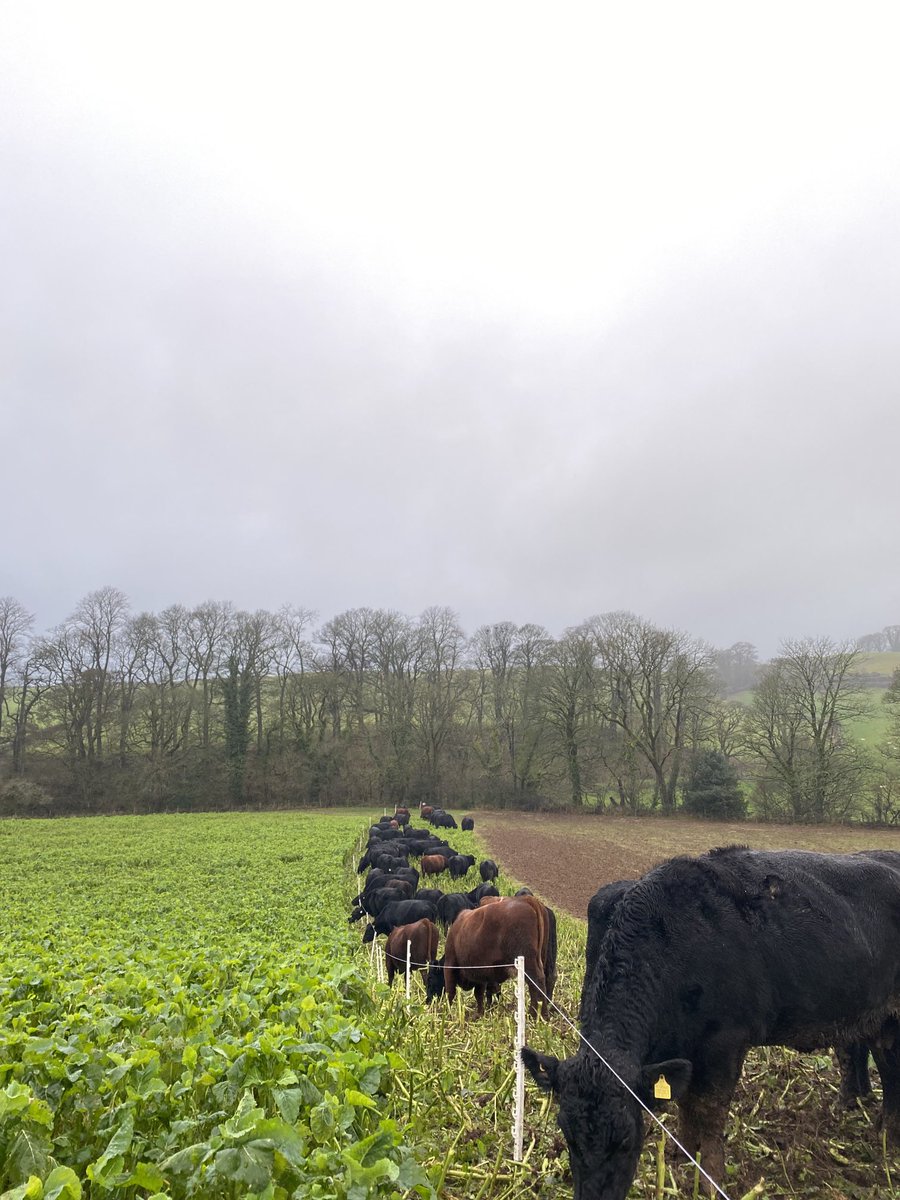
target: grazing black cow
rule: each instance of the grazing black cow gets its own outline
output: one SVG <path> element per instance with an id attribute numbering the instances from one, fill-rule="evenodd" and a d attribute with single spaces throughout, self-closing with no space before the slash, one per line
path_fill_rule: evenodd
<path id="1" fill-rule="evenodd" d="M 474 855 L 454 855 L 448 861 L 448 868 L 451 878 L 457 879 L 464 877 L 475 864 L 476 859 Z"/>
<path id="2" fill-rule="evenodd" d="M 370 861 L 371 865 L 389 872 L 394 871 L 399 867 L 404 866 L 408 866 L 408 859 L 405 853 L 400 852 L 393 850 L 374 850 L 370 852 Z"/>
<path id="3" fill-rule="evenodd" d="M 392 886 L 396 886 L 397 878 L 381 869 L 373 868 L 367 877 L 364 887 L 354 900 L 353 904 L 362 904 L 367 896 L 378 888 Z"/>
<path id="4" fill-rule="evenodd" d="M 479 872 L 483 882 L 488 882 L 496 879 L 499 875 L 499 869 L 493 860 L 484 860 L 479 865 Z"/>
<path id="5" fill-rule="evenodd" d="M 407 826 L 404 831 L 403 842 L 409 847 L 414 846 L 417 842 L 426 841 L 434 836 L 429 829 Z"/>
<path id="6" fill-rule="evenodd" d="M 492 883 L 487 882 L 479 885 L 465 894 L 472 902 L 476 907 L 485 896 L 499 896 L 500 894 L 496 886 Z"/>
<path id="7" fill-rule="evenodd" d="M 579 1019 L 583 1030 L 585 1025 L 586 1012 L 594 995 L 591 985 L 591 978 L 599 957 L 600 946 L 613 912 L 621 899 L 635 881 L 623 880 L 604 885 L 592 897 L 588 906 L 588 930 L 586 950 L 586 967 L 581 996 Z M 840 1101 L 846 1107 L 852 1107 L 857 1100 L 866 1098 L 872 1090 L 868 1067 L 869 1051 L 866 1043 L 854 1042 L 835 1046 L 835 1054 L 841 1074 Z"/>
<path id="8" fill-rule="evenodd" d="M 450 927 L 461 912 L 476 907 L 465 893 L 445 893 L 436 903 L 438 924 L 445 930 Z"/>
<path id="9" fill-rule="evenodd" d="M 410 924 L 425 918 L 434 922 L 436 918 L 436 908 L 434 904 L 417 899 L 408 899 L 388 903 L 375 918 L 372 924 L 366 927 L 363 937 L 363 944 L 369 943 L 378 935 L 386 936 L 399 925 Z"/>
<path id="10" fill-rule="evenodd" d="M 585 1036 L 644 1102 L 652 1106 L 654 1086 L 664 1075 L 680 1109 L 682 1139 L 714 1179 L 724 1177 L 724 1122 L 747 1050 L 756 1045 L 785 1045 L 808 1052 L 834 1043 L 869 1043 L 881 1075 L 884 1095 L 883 1126 L 889 1138 L 900 1139 L 900 1043 L 896 1037 L 900 1015 L 900 853 L 881 850 L 839 856 L 801 851 L 766 852 L 731 846 L 695 858 L 679 857 L 662 864 L 614 896 L 581 1009 Z M 521 1057 L 540 1086 L 555 1093 L 560 1105 L 559 1122 L 567 1141 L 577 1200 L 624 1200 L 634 1176 L 643 1138 L 641 1106 L 584 1044 L 566 1061 L 525 1048 Z"/>
<path id="11" fill-rule="evenodd" d="M 391 902 L 402 900 L 409 900 L 413 898 L 415 889 L 408 881 L 401 880 L 387 882 L 384 887 L 379 887 L 363 893 L 358 908 L 354 909 L 349 919 L 350 923 L 359 920 L 365 913 L 375 918 Z"/>
<path id="12" fill-rule="evenodd" d="M 413 892 L 417 888 L 420 876 L 419 870 L 407 865 L 402 866 L 391 869 L 387 876 L 388 879 L 404 880 L 412 884 Z"/>
<path id="13" fill-rule="evenodd" d="M 461 821 L 461 827 L 463 831 L 469 831 L 474 830 L 475 826 L 474 818 L 470 816 L 464 816 Z"/>

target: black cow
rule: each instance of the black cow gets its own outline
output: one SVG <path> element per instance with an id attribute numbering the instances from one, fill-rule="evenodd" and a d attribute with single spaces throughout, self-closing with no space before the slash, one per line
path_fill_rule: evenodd
<path id="1" fill-rule="evenodd" d="M 363 937 L 363 943 L 369 943 L 378 935 L 386 936 L 399 925 L 408 924 L 427 918 L 433 922 L 436 918 L 436 909 L 434 904 L 416 899 L 409 899 L 388 903 L 375 918 L 373 923 L 366 927 Z"/>
<path id="2" fill-rule="evenodd" d="M 445 931 L 454 921 L 460 912 L 472 909 L 476 906 L 465 893 L 445 893 L 437 902 L 437 922 Z"/>
<path id="3" fill-rule="evenodd" d="M 474 830 L 475 826 L 474 818 L 470 816 L 464 816 L 461 821 L 461 828 L 465 831 L 470 831 Z"/>
<path id="4" fill-rule="evenodd" d="M 612 915 L 619 902 L 632 885 L 633 880 L 623 880 L 604 885 L 592 897 L 588 905 L 588 929 L 586 951 L 586 968 L 582 988 L 579 1020 L 584 1030 L 587 1002 L 592 997 L 591 978 L 599 957 L 600 946 L 605 935 Z"/>
<path id="5" fill-rule="evenodd" d="M 387 877 L 390 879 L 404 880 L 412 884 L 413 892 L 417 888 L 420 876 L 419 870 L 404 864 L 403 866 L 392 868 Z"/>
<path id="6" fill-rule="evenodd" d="M 375 918 L 391 902 L 402 900 L 409 900 L 413 898 L 415 889 L 408 881 L 402 880 L 390 881 L 383 886 L 362 893 L 358 908 L 354 909 L 349 919 L 350 923 L 359 920 L 365 913 Z"/>
<path id="7" fill-rule="evenodd" d="M 869 1042 L 884 1084 L 883 1126 L 889 1138 L 900 1140 L 900 1044 L 896 1036 L 900 1007 L 900 853 L 881 850 L 839 856 L 801 851 L 764 852 L 729 846 L 695 858 L 678 857 L 656 867 L 614 899 L 581 1009 L 585 1036 L 647 1105 L 654 1105 L 653 1088 L 663 1075 L 680 1107 L 682 1139 L 714 1179 L 724 1177 L 724 1122 L 747 1050 L 754 1045 L 785 1045 L 809 1052 L 836 1042 Z M 567 1141 L 577 1200 L 624 1200 L 634 1176 L 643 1138 L 641 1106 L 584 1044 L 566 1061 L 525 1048 L 521 1057 L 540 1086 L 555 1093 L 560 1105 L 559 1122 Z"/>
<path id="8" fill-rule="evenodd" d="M 499 890 L 493 883 L 487 882 L 479 885 L 464 894 L 472 901 L 474 906 L 477 906 L 482 898 L 486 896 L 500 896 Z"/>
<path id="9" fill-rule="evenodd" d="M 588 906 L 588 932 L 586 950 L 586 966 L 581 996 L 580 1022 L 584 1029 L 587 1008 L 592 997 L 591 977 L 598 960 L 601 943 L 612 915 L 620 900 L 635 881 L 623 880 L 604 885 L 592 897 Z M 868 1067 L 869 1051 L 865 1043 L 856 1042 L 835 1046 L 835 1052 L 841 1075 L 840 1100 L 845 1107 L 852 1107 L 858 1099 L 865 1099 L 872 1091 Z"/>
<path id="10" fill-rule="evenodd" d="M 448 871 L 453 879 L 463 878 L 474 865 L 476 860 L 474 855 L 454 855 L 448 861 Z"/>
<path id="11" fill-rule="evenodd" d="M 497 878 L 499 874 L 499 869 L 493 860 L 484 860 L 479 865 L 479 872 L 483 882 L 488 882 Z"/>

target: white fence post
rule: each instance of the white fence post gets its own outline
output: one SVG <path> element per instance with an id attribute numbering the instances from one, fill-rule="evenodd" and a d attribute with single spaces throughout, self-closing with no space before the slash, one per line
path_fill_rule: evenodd
<path id="1" fill-rule="evenodd" d="M 411 992 L 411 940 L 407 938 L 406 947 L 406 999 L 409 1000 Z"/>
<path id="2" fill-rule="evenodd" d="M 524 957 L 520 956 L 515 959 L 516 973 L 516 994 L 517 998 L 515 1048 L 515 1094 L 513 1139 L 514 1143 L 513 1156 L 515 1162 L 523 1161 L 524 1121 L 524 1098 L 525 1070 L 521 1055 L 521 1051 L 525 1043 L 525 980 Z"/>
<path id="3" fill-rule="evenodd" d="M 376 979 L 380 983 L 385 983 L 385 965 L 384 954 L 376 936 L 372 939 L 370 955 L 370 969 L 373 964 L 375 968 Z"/>

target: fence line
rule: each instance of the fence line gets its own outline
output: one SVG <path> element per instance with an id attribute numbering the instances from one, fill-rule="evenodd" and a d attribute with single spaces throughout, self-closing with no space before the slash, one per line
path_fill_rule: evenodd
<path id="1" fill-rule="evenodd" d="M 488 964 L 442 967 L 451 970 L 487 970 L 508 969 L 517 970 L 517 1022 L 514 1046 L 516 1081 L 514 1104 L 514 1161 L 521 1162 L 524 1124 L 524 1067 L 520 1052 L 524 1043 L 525 1013 L 524 984 L 526 980 L 541 995 L 632 1097 L 663 1133 L 703 1177 L 723 1200 L 730 1200 L 729 1196 L 671 1131 L 644 1102 L 606 1059 L 581 1032 L 575 1023 L 524 969 L 524 959 L 518 959 L 513 963 Z M 409 986 L 411 968 L 428 968 L 431 963 L 413 963 L 410 958 L 411 943 L 407 939 L 407 954 L 402 958 L 385 950 L 383 958 L 389 957 L 396 962 L 403 962 L 407 968 L 407 999 L 410 995 Z M 382 967 L 382 954 L 377 954 L 378 982 L 384 982 Z M 375 956 L 377 937 L 373 941 L 373 956 Z"/>
<path id="2" fill-rule="evenodd" d="M 505 968 L 516 970 L 516 962 L 510 963 L 471 965 L 460 966 L 456 965 L 447 965 L 428 962 L 423 963 L 417 962 L 410 962 L 411 967 L 415 969 L 424 969 L 434 965 L 440 965 L 441 969 L 456 970 L 493 970 Z M 407 962 L 406 956 L 401 957 L 385 950 L 384 955 L 396 962 Z"/>

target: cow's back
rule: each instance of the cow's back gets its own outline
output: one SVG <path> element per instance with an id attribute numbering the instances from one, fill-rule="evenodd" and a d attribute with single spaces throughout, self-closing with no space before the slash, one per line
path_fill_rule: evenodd
<path id="1" fill-rule="evenodd" d="M 894 983 L 900 976 L 900 853 L 883 851 L 834 856 L 802 851 L 754 851 L 733 846 L 695 858 L 677 858 L 658 866 L 611 900 L 606 931 L 596 949 L 596 969 L 586 977 L 581 1016 L 586 1028 L 611 1027 L 622 1021 L 655 1044 L 671 1043 L 676 1033 L 680 1052 L 690 1057 L 692 1045 L 712 1027 L 730 1027 L 749 1044 L 783 1044 L 809 1048 L 840 1039 L 840 1033 L 879 1026 L 885 1014 L 900 1005 Z"/>

